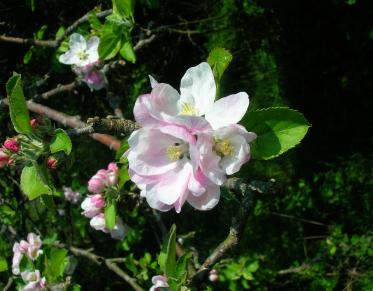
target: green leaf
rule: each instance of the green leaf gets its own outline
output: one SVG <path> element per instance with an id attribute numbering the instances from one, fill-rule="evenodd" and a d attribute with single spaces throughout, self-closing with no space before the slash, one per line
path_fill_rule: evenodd
<path id="1" fill-rule="evenodd" d="M 121 47 L 121 38 L 122 38 L 120 33 L 116 33 L 112 31 L 105 31 L 103 35 L 101 36 L 100 43 L 98 49 L 99 55 L 101 59 L 107 60 L 112 58 L 117 54 Z"/>
<path id="2" fill-rule="evenodd" d="M 223 48 L 217 47 L 212 50 L 209 55 L 207 61 L 211 67 L 214 74 L 215 79 L 218 84 L 224 72 L 232 60 L 233 57 L 229 51 Z"/>
<path id="3" fill-rule="evenodd" d="M 115 201 L 110 202 L 112 203 L 108 203 L 108 204 L 105 208 L 105 221 L 106 227 L 110 230 L 112 230 L 114 228 L 116 221 L 116 205 Z"/>
<path id="4" fill-rule="evenodd" d="M 178 281 L 179 285 L 184 285 L 187 279 L 187 265 L 192 256 L 192 254 L 190 253 L 185 253 L 179 258 L 177 262 L 176 273 L 176 277 Z"/>
<path id="5" fill-rule="evenodd" d="M 161 252 L 158 258 L 158 263 L 160 267 L 162 272 L 166 274 L 169 277 L 175 277 L 176 273 L 176 226 L 177 225 L 173 224 L 168 234 L 163 243 Z"/>
<path id="6" fill-rule="evenodd" d="M 29 122 L 29 114 L 23 92 L 22 86 L 21 75 L 15 73 L 8 81 L 6 85 L 6 89 L 9 100 L 10 116 L 13 125 L 15 130 L 19 133 L 27 134 L 33 132 Z"/>
<path id="7" fill-rule="evenodd" d="M 120 48 L 120 53 L 122 57 L 126 60 L 131 61 L 129 62 L 135 63 L 136 61 L 136 56 L 132 45 L 130 41 L 126 41 L 123 45 L 121 49 Z"/>
<path id="8" fill-rule="evenodd" d="M 29 50 L 28 50 L 24 56 L 23 60 L 24 64 L 28 64 L 32 57 L 34 48 L 32 45 Z"/>
<path id="9" fill-rule="evenodd" d="M 43 39 L 45 32 L 47 28 L 47 25 L 43 25 L 37 32 L 35 36 L 37 40 L 38 39 L 40 40 Z"/>
<path id="10" fill-rule="evenodd" d="M 55 38 L 57 39 L 63 36 L 65 32 L 65 28 L 62 26 L 60 26 L 56 33 Z"/>
<path id="11" fill-rule="evenodd" d="M 262 159 L 267 160 L 276 157 L 299 144 L 306 134 L 310 126 L 309 122 L 305 118 L 300 112 L 289 108 L 281 107 L 272 107 L 248 113 L 241 123 L 250 131 L 252 131 L 256 133 L 258 137 L 250 144 L 252 157 L 256 159 Z"/>
<path id="12" fill-rule="evenodd" d="M 6 259 L 4 257 L 0 256 L 0 272 L 2 272 L 8 270 L 8 265 Z"/>
<path id="13" fill-rule="evenodd" d="M 50 150 L 52 154 L 62 151 L 67 155 L 71 154 L 72 146 L 71 139 L 63 129 L 55 129 L 55 134 L 50 144 Z"/>
<path id="14" fill-rule="evenodd" d="M 135 0 L 113 0 L 113 13 L 116 14 L 117 14 L 124 18 L 131 17 L 132 17 L 134 12 Z"/>
<path id="15" fill-rule="evenodd" d="M 46 252 L 46 254 L 44 262 L 45 266 L 45 270 L 48 280 L 48 282 L 52 283 L 57 281 L 59 278 L 63 276 L 64 272 L 65 269 L 68 263 L 68 259 L 67 257 L 68 251 L 64 249 L 62 249 L 52 248 Z"/>
<path id="16" fill-rule="evenodd" d="M 96 14 L 98 13 L 96 12 L 98 11 L 94 10 L 90 12 L 88 18 L 90 24 L 92 28 L 96 30 L 100 30 L 102 28 L 102 24 L 98 18 Z"/>
<path id="17" fill-rule="evenodd" d="M 28 197 L 31 200 L 36 198 L 43 194 L 50 194 L 51 192 L 51 188 L 47 185 L 46 181 L 42 178 L 37 169 L 37 164 L 32 164 L 34 165 L 27 165 L 23 168 L 20 179 L 20 183 L 21 189 Z"/>

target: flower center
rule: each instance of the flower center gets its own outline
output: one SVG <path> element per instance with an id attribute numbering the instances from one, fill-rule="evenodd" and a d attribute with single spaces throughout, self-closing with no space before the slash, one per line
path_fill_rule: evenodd
<path id="1" fill-rule="evenodd" d="M 86 51 L 84 50 L 77 53 L 77 54 L 80 60 L 86 60 L 88 57 L 88 55 Z"/>
<path id="2" fill-rule="evenodd" d="M 189 103 L 182 103 L 180 114 L 181 115 L 196 116 L 198 115 L 198 111 L 194 106 Z"/>
<path id="3" fill-rule="evenodd" d="M 167 150 L 167 154 L 168 158 L 172 161 L 176 161 L 182 159 L 184 155 L 187 151 L 187 149 L 185 145 L 182 145 L 178 143 L 174 143 L 174 144 L 168 147 Z"/>
<path id="4" fill-rule="evenodd" d="M 31 279 L 28 281 L 37 281 L 37 275 L 34 273 L 31 274 L 29 279 Z"/>
<path id="5" fill-rule="evenodd" d="M 213 148 L 216 153 L 222 156 L 230 156 L 234 155 L 234 148 L 232 145 L 230 140 L 226 138 L 224 139 L 215 139 Z"/>

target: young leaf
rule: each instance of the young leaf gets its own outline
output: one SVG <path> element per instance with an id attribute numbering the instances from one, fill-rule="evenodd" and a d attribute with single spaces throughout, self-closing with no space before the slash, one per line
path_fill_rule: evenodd
<path id="1" fill-rule="evenodd" d="M 232 57 L 231 53 L 227 50 L 223 48 L 217 47 L 212 50 L 209 55 L 207 61 L 211 67 L 213 71 L 216 82 L 219 83 L 222 76 L 232 59 Z"/>
<path id="2" fill-rule="evenodd" d="M 272 107 L 251 112 L 243 119 L 242 123 L 248 130 L 256 133 L 258 137 L 250 144 L 252 158 L 268 160 L 275 157 L 283 153 L 297 145 L 304 137 L 309 129 L 310 125 L 303 115 L 299 112 L 290 108 L 280 107 Z"/>
<path id="3" fill-rule="evenodd" d="M 130 41 L 126 41 L 123 45 L 121 49 L 120 48 L 120 53 L 122 57 L 126 60 L 131 61 L 129 62 L 135 63 L 136 61 L 136 57 L 135 53 L 133 49 L 133 47 Z"/>
<path id="4" fill-rule="evenodd" d="M 185 254 L 184 254 L 179 258 L 177 262 L 176 273 L 176 278 L 178 279 L 178 283 L 183 286 L 187 278 L 187 265 L 189 260 L 191 259 L 192 255 L 191 253 L 187 253 Z"/>
<path id="5" fill-rule="evenodd" d="M 53 248 L 48 251 L 47 251 L 44 262 L 45 266 L 45 270 L 48 280 L 48 282 L 52 283 L 57 281 L 60 277 L 62 277 L 65 269 L 68 263 L 68 259 L 67 257 L 68 251 L 64 249 L 59 249 Z"/>
<path id="6" fill-rule="evenodd" d="M 163 273 L 164 273 L 169 277 L 175 277 L 176 273 L 176 228 L 175 224 L 173 224 L 168 234 L 163 243 L 161 252 L 158 258 L 158 263 Z"/>
<path id="7" fill-rule="evenodd" d="M 55 132 L 55 134 L 50 144 L 50 150 L 52 154 L 60 151 L 64 151 L 66 155 L 69 155 L 72 149 L 72 144 L 69 136 L 68 136 L 64 130 L 60 129 L 56 129 Z"/>
<path id="8" fill-rule="evenodd" d="M 105 208 L 105 221 L 106 227 L 110 230 L 112 230 L 114 228 L 116 221 L 116 205 L 114 201 L 113 202 L 108 204 Z"/>
<path id="9" fill-rule="evenodd" d="M 38 172 L 37 167 L 35 164 L 31 164 L 25 166 L 22 171 L 20 179 L 20 183 L 21 189 L 28 197 L 31 200 L 36 198 L 43 194 L 47 194 L 51 193 L 51 189 L 42 178 Z"/>
<path id="10" fill-rule="evenodd" d="M 29 114 L 23 92 L 21 79 L 21 75 L 15 73 L 8 81 L 6 85 L 6 89 L 9 100 L 10 117 L 15 130 L 19 133 L 27 134 L 33 132 L 29 122 Z"/>
<path id="11" fill-rule="evenodd" d="M 100 43 L 98 49 L 99 55 L 101 60 L 102 59 L 107 60 L 112 58 L 117 54 L 121 47 L 121 34 L 116 31 L 108 29 L 104 29 L 103 35 L 101 36 Z"/>
<path id="12" fill-rule="evenodd" d="M 131 17 L 133 16 L 134 8 L 135 4 L 135 0 L 113 0 L 113 13 L 116 14 L 117 14 L 124 18 Z"/>

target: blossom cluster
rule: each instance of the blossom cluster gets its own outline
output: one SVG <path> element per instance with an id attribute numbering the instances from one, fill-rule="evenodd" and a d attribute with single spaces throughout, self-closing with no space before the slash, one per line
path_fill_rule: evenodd
<path id="1" fill-rule="evenodd" d="M 134 116 L 141 128 L 132 133 L 128 140 L 129 149 L 126 153 L 129 164 L 129 173 L 132 181 L 136 183 L 150 206 L 161 211 L 167 211 L 173 208 L 179 212 L 186 201 L 195 208 L 199 210 L 210 210 L 218 203 L 220 196 L 220 188 L 226 180 L 228 175 L 235 174 L 250 157 L 250 150 L 249 143 L 256 138 L 256 134 L 248 131 L 237 123 L 244 117 L 249 105 L 248 93 L 240 92 L 215 101 L 216 93 L 216 86 L 212 70 L 208 63 L 204 62 L 196 66 L 188 69 L 181 80 L 180 93 L 168 84 L 157 82 L 151 77 L 152 89 L 151 93 L 140 96 L 137 100 L 134 109 Z"/>
<path id="2" fill-rule="evenodd" d="M 115 239 L 122 240 L 126 233 L 126 229 L 120 217 L 118 215 L 116 218 L 116 223 L 113 229 L 111 231 L 106 227 L 104 209 L 105 204 L 105 200 L 104 193 L 106 188 L 112 187 L 117 185 L 118 181 L 118 166 L 114 163 L 110 163 L 107 169 L 101 169 L 93 176 L 91 178 L 88 183 L 88 190 L 93 194 L 86 197 L 81 204 L 81 207 L 83 210 L 82 214 L 87 217 L 91 219 L 90 224 L 94 229 L 99 230 L 106 233 L 110 233 L 111 237 Z"/>
<path id="3" fill-rule="evenodd" d="M 46 281 L 45 277 L 41 277 L 40 271 L 37 269 L 31 271 L 29 270 L 22 272 L 20 270 L 20 266 L 21 262 L 24 257 L 31 260 L 31 261 L 35 261 L 43 252 L 41 249 L 42 243 L 40 237 L 33 233 L 29 233 L 27 237 L 27 241 L 23 240 L 16 242 L 13 246 L 13 250 L 12 271 L 14 275 L 21 275 L 22 278 L 26 285 L 21 289 L 24 291 L 36 291 L 44 289 L 46 285 Z"/>
<path id="4" fill-rule="evenodd" d="M 8 138 L 3 144 L 2 148 L 0 148 L 0 168 L 2 168 L 6 166 L 7 165 L 11 165 L 14 161 L 14 156 L 18 154 L 20 150 L 20 145 L 17 140 L 16 138 Z"/>
<path id="5" fill-rule="evenodd" d="M 72 65 L 73 70 L 83 82 L 85 82 L 91 90 L 100 90 L 105 86 L 106 82 L 106 78 L 104 72 L 100 68 L 102 64 L 99 59 L 98 48 L 100 40 L 97 36 L 93 36 L 87 42 L 82 35 L 77 33 L 73 33 L 70 37 L 69 44 L 69 50 L 63 54 L 59 57 L 59 61 L 64 64 L 68 65 Z"/>

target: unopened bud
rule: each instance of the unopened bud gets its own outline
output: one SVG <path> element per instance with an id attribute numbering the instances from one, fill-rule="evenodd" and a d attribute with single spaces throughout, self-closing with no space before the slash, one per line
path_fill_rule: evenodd
<path id="1" fill-rule="evenodd" d="M 20 149 L 20 147 L 16 139 L 17 138 L 11 138 L 7 139 L 4 143 L 4 147 L 10 151 L 14 153 L 18 153 Z"/>
<path id="2" fill-rule="evenodd" d="M 56 160 L 54 157 L 49 157 L 47 161 L 47 165 L 48 169 L 49 169 L 53 170 L 57 168 L 58 164 L 57 158 Z"/>
<path id="3" fill-rule="evenodd" d="M 35 128 L 38 123 L 37 119 L 35 118 L 34 118 L 30 120 L 30 124 L 33 129 L 35 129 Z"/>
<path id="4" fill-rule="evenodd" d="M 209 274 L 209 280 L 212 282 L 216 282 L 218 279 L 218 271 L 216 269 L 212 269 Z"/>

